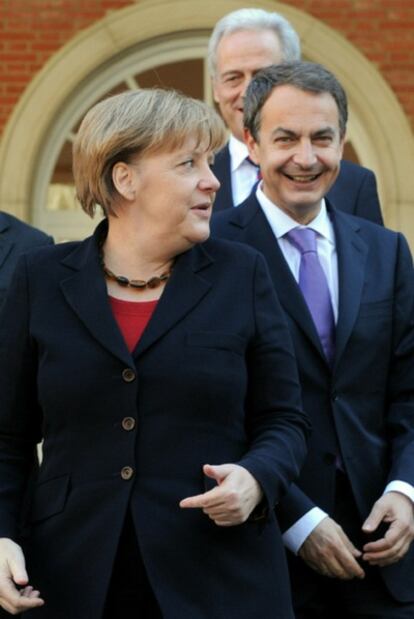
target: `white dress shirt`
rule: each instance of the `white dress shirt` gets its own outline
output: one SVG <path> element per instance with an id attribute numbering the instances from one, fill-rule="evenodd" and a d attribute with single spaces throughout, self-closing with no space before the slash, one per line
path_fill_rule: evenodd
<path id="1" fill-rule="evenodd" d="M 331 298 L 335 322 L 338 320 L 338 271 L 336 246 L 334 229 L 326 208 L 325 200 L 321 200 L 321 207 L 317 216 L 306 226 L 300 225 L 265 196 L 259 184 L 255 195 L 272 230 L 287 263 L 296 281 L 298 282 L 301 255 L 298 249 L 284 237 L 291 229 L 309 227 L 317 232 L 316 240 L 318 257 L 326 277 Z M 313 530 L 328 514 L 316 506 L 305 514 L 288 529 L 283 535 L 284 545 L 297 555 L 303 543 Z M 414 502 L 414 487 L 406 482 L 396 480 L 389 483 L 385 488 L 384 493 L 392 491 L 400 492 Z"/>
<path id="2" fill-rule="evenodd" d="M 250 194 L 254 185 L 257 182 L 258 168 L 254 165 L 245 159 L 248 157 L 248 149 L 244 142 L 240 142 L 232 134 L 229 140 L 230 165 L 231 183 L 233 203 L 236 206 L 245 200 Z"/>

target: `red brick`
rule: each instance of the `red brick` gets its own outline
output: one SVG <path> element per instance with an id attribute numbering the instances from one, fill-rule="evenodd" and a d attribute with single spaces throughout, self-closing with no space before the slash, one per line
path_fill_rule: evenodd
<path id="1" fill-rule="evenodd" d="M 0 0 L 0 91 L 1 95 L 0 133 L 21 93 L 23 81 L 25 87 L 53 54 L 67 43 L 78 33 L 106 15 L 110 11 L 115 11 L 140 0 Z M 382 74 L 399 99 L 414 129 L 414 100 L 412 87 L 414 59 L 414 0 L 285 0 L 285 3 L 313 16 L 343 35 L 366 56 Z M 9 87 L 18 87 L 16 91 L 7 95 L 7 103 L 3 96 Z"/>
<path id="2" fill-rule="evenodd" d="M 23 61 L 27 62 L 34 61 L 36 58 L 35 54 L 29 52 L 23 51 L 25 52 L 16 52 L 12 54 L 7 52 L 1 53 L 0 54 L 0 63 L 4 61 L 13 61 L 18 60 L 22 62 Z"/>
<path id="3" fill-rule="evenodd" d="M 395 21 L 391 20 L 386 22 L 381 22 L 377 25 L 381 31 L 385 30 L 394 30 L 400 32 L 405 30 L 409 31 L 410 36 L 413 37 L 414 25 L 414 21 L 405 21 L 407 20 Z"/>

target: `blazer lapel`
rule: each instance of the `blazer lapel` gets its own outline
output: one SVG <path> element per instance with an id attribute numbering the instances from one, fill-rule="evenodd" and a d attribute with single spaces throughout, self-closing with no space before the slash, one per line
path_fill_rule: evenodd
<path id="1" fill-rule="evenodd" d="M 203 245 L 197 245 L 188 251 L 178 256 L 171 276 L 153 314 L 133 353 L 134 357 L 141 355 L 158 340 L 166 334 L 170 329 L 187 315 L 203 298 L 211 290 L 211 284 L 198 273 L 213 262 Z"/>
<path id="2" fill-rule="evenodd" d="M 277 241 L 255 196 L 251 195 L 241 206 L 236 208 L 230 223 L 243 229 L 242 240 L 259 250 L 266 258 L 271 276 L 280 301 L 286 312 L 290 316 L 305 335 L 312 343 L 320 356 L 328 363 L 324 354 L 320 340 L 306 303 L 300 290 L 280 249 Z"/>
<path id="3" fill-rule="evenodd" d="M 98 236 L 103 227 L 104 221 L 98 227 L 93 236 L 83 242 L 61 262 L 73 271 L 69 276 L 61 280 L 61 289 L 67 302 L 95 339 L 112 354 L 120 359 L 128 366 L 133 362 L 125 342 L 113 316 L 109 303 L 105 280 L 100 266 L 98 254 Z"/>
<path id="4" fill-rule="evenodd" d="M 366 243 L 362 240 L 358 233 L 359 225 L 335 209 L 329 208 L 330 215 L 334 226 L 338 261 L 338 287 L 339 291 L 338 308 L 338 319 L 336 333 L 335 367 L 339 362 L 353 329 L 360 305 L 365 275 L 365 267 L 368 250 Z"/>

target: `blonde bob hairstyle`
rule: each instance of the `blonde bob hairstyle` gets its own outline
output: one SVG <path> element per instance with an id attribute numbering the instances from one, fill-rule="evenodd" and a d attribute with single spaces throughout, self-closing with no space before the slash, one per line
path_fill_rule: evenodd
<path id="1" fill-rule="evenodd" d="M 202 101 L 187 97 L 173 90 L 153 89 L 143 89 L 112 96 L 98 103 L 88 111 L 81 124 L 73 145 L 73 171 L 77 197 L 84 211 L 93 218 L 97 205 L 101 206 L 105 214 L 116 215 L 114 207 L 120 198 L 112 180 L 112 171 L 115 164 L 119 162 L 129 163 L 147 154 L 153 154 L 158 151 L 171 152 L 183 145 L 188 138 L 195 138 L 197 147 L 201 144 L 208 150 L 215 152 L 223 146 L 226 140 L 226 131 L 222 120 L 214 110 Z"/>

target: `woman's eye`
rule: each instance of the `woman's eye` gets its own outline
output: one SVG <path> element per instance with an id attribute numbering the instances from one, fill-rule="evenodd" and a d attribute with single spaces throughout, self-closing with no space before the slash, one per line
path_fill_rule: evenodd
<path id="1" fill-rule="evenodd" d="M 181 166 L 182 165 L 183 167 L 187 167 L 189 168 L 193 167 L 194 161 L 193 159 L 189 159 L 182 162 Z"/>

